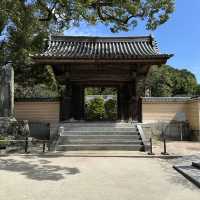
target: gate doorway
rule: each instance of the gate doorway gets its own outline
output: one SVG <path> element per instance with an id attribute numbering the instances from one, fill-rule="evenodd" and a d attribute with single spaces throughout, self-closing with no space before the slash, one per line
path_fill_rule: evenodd
<path id="1" fill-rule="evenodd" d="M 134 85 L 132 82 L 114 86 L 108 85 L 107 87 L 95 85 L 91 87 L 91 84 L 86 85 L 78 83 L 73 83 L 67 82 L 61 103 L 61 121 L 86 120 L 99 121 L 116 121 L 114 120 L 129 122 L 127 121 L 137 122 L 141 122 L 141 99 L 135 96 L 134 91 Z M 92 105 L 90 104 L 92 100 Z"/>
<path id="2" fill-rule="evenodd" d="M 92 121 L 116 121 L 118 118 L 118 114 L 117 89 L 116 87 L 85 87 L 84 90 L 84 115 L 85 120 Z"/>

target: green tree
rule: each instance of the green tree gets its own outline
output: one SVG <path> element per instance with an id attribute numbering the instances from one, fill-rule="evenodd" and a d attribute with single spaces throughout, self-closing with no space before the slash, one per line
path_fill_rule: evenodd
<path id="1" fill-rule="evenodd" d="M 173 81 L 173 92 L 172 90 L 173 95 L 184 95 L 191 96 L 195 94 L 196 93 L 197 81 L 195 77 L 192 73 L 185 69 L 181 70 L 174 69 L 174 72 L 172 77 Z"/>
<path id="2" fill-rule="evenodd" d="M 152 96 L 172 96 L 172 94 L 173 82 L 171 78 L 172 74 L 172 73 L 169 69 L 171 68 L 168 66 L 163 66 L 159 68 L 156 66 L 154 66 L 148 76 L 146 83 L 146 88 L 149 88 Z"/>
<path id="3" fill-rule="evenodd" d="M 162 65 L 164 66 L 158 67 L 154 66 L 151 70 L 146 81 L 146 88 L 150 89 L 152 97 L 153 96 L 192 96 L 196 94 L 197 92 L 197 81 L 194 74 L 193 74 L 187 70 L 183 69 L 184 70 L 179 70 L 167 65 Z"/>
<path id="4" fill-rule="evenodd" d="M 18 95 L 20 92 L 20 88 L 22 88 L 21 92 L 23 93 L 25 88 L 32 88 L 36 85 L 40 86 L 42 84 L 48 84 L 53 90 L 57 90 L 57 86 L 51 66 L 33 66 L 29 55 L 37 52 L 45 46 L 44 38 L 48 36 L 48 29 L 47 23 L 41 23 L 36 19 L 35 15 L 37 11 L 37 7 L 30 4 L 30 5 L 25 1 L 12 1 L 10 0 L 1 2 L 0 17 L 4 16 L 0 26 L 1 35 L 4 36 L 0 43 L 0 64 L 2 64 L 6 61 L 12 61 L 14 67 L 15 73 L 15 82 L 20 86 L 22 86 L 18 88 Z"/>

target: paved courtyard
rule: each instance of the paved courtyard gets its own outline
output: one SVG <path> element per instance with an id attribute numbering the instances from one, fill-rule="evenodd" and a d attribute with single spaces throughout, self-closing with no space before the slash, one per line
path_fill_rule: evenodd
<path id="1" fill-rule="evenodd" d="M 59 200 L 63 199 L 74 200 L 142 200 L 150 199 L 155 200 L 186 200 L 190 199 L 195 200 L 199 200 L 200 194 L 200 190 L 172 168 L 172 162 L 155 158 L 154 159 L 148 158 L 92 157 L 87 157 L 41 156 L 12 156 L 0 157 L 0 200 L 34 200 L 38 199 L 47 200 Z"/>
<path id="2" fill-rule="evenodd" d="M 171 155 L 179 155 L 183 156 L 199 154 L 200 152 L 200 142 L 188 141 L 167 141 L 167 152 Z M 161 141 L 155 141 L 154 139 L 154 143 L 153 152 L 157 155 L 161 154 L 159 153 L 162 152 L 163 152 L 163 142 Z"/>

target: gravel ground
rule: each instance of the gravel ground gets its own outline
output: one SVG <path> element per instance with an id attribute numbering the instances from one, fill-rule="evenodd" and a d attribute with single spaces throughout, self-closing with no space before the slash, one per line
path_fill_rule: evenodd
<path id="1" fill-rule="evenodd" d="M 0 200 L 34 200 L 38 199 L 47 200 L 64 200 L 62 199 L 75 200 L 144 200 L 148 199 L 157 200 L 186 200 L 190 199 L 195 200 L 199 200 L 200 194 L 200 190 L 172 168 L 172 161 L 159 159 L 141 158 L 96 157 L 79 157 L 53 156 L 21 156 L 12 155 L 0 157 Z"/>

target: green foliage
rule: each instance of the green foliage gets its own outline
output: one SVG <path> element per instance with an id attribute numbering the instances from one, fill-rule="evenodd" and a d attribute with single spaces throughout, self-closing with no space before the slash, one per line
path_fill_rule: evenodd
<path id="1" fill-rule="evenodd" d="M 116 120 L 117 118 L 117 101 L 113 99 L 108 99 L 110 100 L 106 101 L 104 105 L 105 109 L 105 118 L 109 120 Z"/>
<path id="2" fill-rule="evenodd" d="M 0 135 L 0 148 L 5 148 L 6 146 L 6 144 L 7 146 L 9 142 L 7 141 L 7 137 Z"/>
<path id="3" fill-rule="evenodd" d="M 200 84 L 198 84 L 196 88 L 196 95 L 200 96 Z"/>
<path id="4" fill-rule="evenodd" d="M 2 0 L 0 4 L 1 4 L 0 16 L 4 15 L 4 27 L 1 27 L 0 33 L 5 39 L 0 41 L 0 64 L 3 65 L 7 61 L 12 61 L 14 67 L 15 73 L 15 82 L 22 87 L 34 87 L 35 84 L 47 84 L 51 88 L 55 87 L 56 83 L 53 73 L 50 66 L 39 66 L 33 65 L 32 61 L 29 55 L 40 52 L 45 46 L 44 38 L 48 36 L 48 23 L 42 23 L 38 20 L 36 16 L 38 11 L 38 7 L 36 5 L 28 4 L 27 1 L 22 1 Z"/>
<path id="5" fill-rule="evenodd" d="M 181 95 L 188 96 L 192 96 L 196 94 L 197 90 L 197 81 L 194 75 L 190 72 L 184 69 L 185 70 L 179 70 L 171 67 L 167 65 L 164 65 L 159 68 L 155 66 L 152 69 L 146 81 L 146 88 L 149 88 L 151 91 L 151 96 L 183 96 Z"/>
<path id="6" fill-rule="evenodd" d="M 102 88 L 100 87 L 89 87 L 85 89 L 85 95 L 115 95 L 117 93 L 117 89 L 116 88 L 112 88 L 106 87 L 107 88 L 103 87 Z"/>
<path id="7" fill-rule="evenodd" d="M 26 88 L 22 87 L 21 85 L 15 84 L 15 98 L 41 98 L 43 97 L 48 98 L 52 98 L 59 97 L 60 95 L 59 91 L 57 89 L 55 90 L 51 90 L 47 85 L 43 84 L 39 84 L 35 85 L 32 87 L 27 86 Z"/>
<path id="8" fill-rule="evenodd" d="M 138 0 L 134 1 L 128 0 L 70 0 L 32 0 L 34 1 L 26 0 L 1 0 L 0 13 L 0 30 L 4 28 L 6 23 L 10 16 L 16 16 L 15 20 L 16 19 L 20 19 L 19 16 L 24 14 L 24 10 L 28 11 L 27 12 L 26 19 L 23 20 L 32 20 L 33 15 L 38 22 L 49 24 L 49 28 L 53 30 L 58 30 L 64 28 L 68 28 L 73 25 L 73 26 L 77 26 L 83 20 L 91 24 L 96 24 L 100 22 L 110 26 L 113 32 L 121 30 L 126 30 L 131 29 L 137 26 L 138 21 L 145 21 L 147 30 L 148 29 L 154 30 L 160 25 L 164 23 L 169 19 L 170 15 L 174 10 L 175 4 L 175 0 Z M 20 13 L 19 7 L 23 13 Z M 18 21 L 21 23 L 23 21 Z"/>
<path id="9" fill-rule="evenodd" d="M 87 116 L 88 120 L 102 120 L 104 118 L 105 114 L 104 106 L 104 102 L 103 98 L 99 97 L 96 98 L 90 101 L 87 105 Z"/>
<path id="10" fill-rule="evenodd" d="M 115 32 L 121 30 L 128 31 L 126 30 L 131 29 L 137 26 L 138 21 L 144 20 L 146 24 L 146 28 L 153 30 L 165 22 L 169 19 L 170 15 L 174 10 L 175 0 L 138 0 L 134 1 L 128 0 L 79 0 L 53 0 L 45 1 L 43 0 L 37 1 L 40 10 L 46 11 L 41 13 L 41 17 L 44 22 L 50 20 L 57 27 L 68 27 L 72 24 L 73 25 L 79 25 L 80 21 L 84 20 L 91 24 L 96 24 L 100 22 L 111 26 L 111 31 Z"/>

